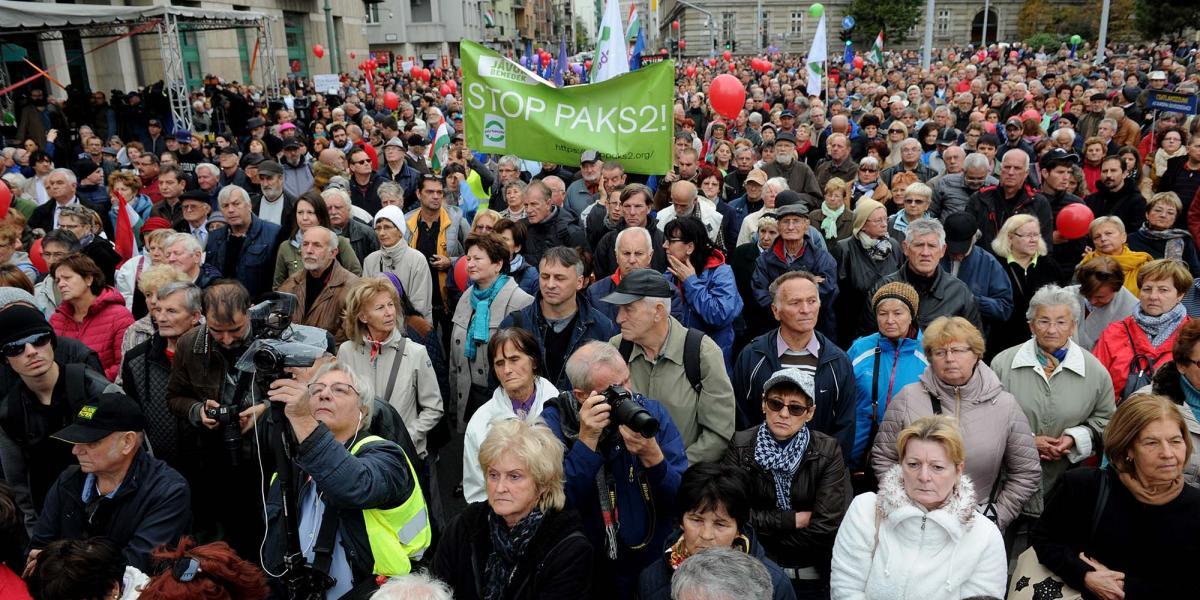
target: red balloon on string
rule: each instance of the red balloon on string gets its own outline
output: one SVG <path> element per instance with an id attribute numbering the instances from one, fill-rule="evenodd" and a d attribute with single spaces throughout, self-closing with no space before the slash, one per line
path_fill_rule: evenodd
<path id="1" fill-rule="evenodd" d="M 356 52 L 352 51 L 349 52 L 349 57 L 351 60 L 355 60 L 357 57 Z"/>
<path id="2" fill-rule="evenodd" d="M 422 79 L 427 82 L 431 81 L 431 73 L 429 69 L 422 69 Z"/>
<path id="3" fill-rule="evenodd" d="M 680 50 L 684 50 L 686 47 L 686 40 L 682 39 L 678 41 L 678 46 Z"/>
<path id="4" fill-rule="evenodd" d="M 696 73 L 697 72 L 695 67 L 689 65 L 686 69 L 686 73 L 688 77 L 695 77 Z"/>
<path id="5" fill-rule="evenodd" d="M 393 92 L 389 91 L 385 93 L 384 100 L 384 106 L 390 110 L 394 110 L 398 109 L 400 103 L 400 99 L 398 95 Z"/>
<path id="6" fill-rule="evenodd" d="M 863 57 L 859 56 L 855 56 L 853 60 L 853 66 L 858 69 L 862 69 L 864 65 L 864 61 Z"/>
<path id="7" fill-rule="evenodd" d="M 1056 221 L 1056 228 L 1061 235 L 1068 239 L 1077 239 L 1086 236 L 1089 228 L 1095 217 L 1093 212 L 1086 204 L 1078 203 L 1072 203 L 1061 209 Z"/>
<path id="8" fill-rule="evenodd" d="M 727 50 L 725 50 L 722 55 L 723 59 L 727 61 L 731 61 L 732 59 L 732 55 L 731 51 Z"/>
<path id="9" fill-rule="evenodd" d="M 746 93 L 745 87 L 740 80 L 730 74 L 723 74 L 716 77 L 710 85 L 709 90 L 709 100 L 716 112 L 730 119 L 735 119 L 744 106 Z"/>
<path id="10" fill-rule="evenodd" d="M 439 90 L 440 95 L 444 97 L 449 95 L 452 92 L 447 84 L 444 83 L 440 85 Z"/>
<path id="11" fill-rule="evenodd" d="M 313 54 L 319 59 L 323 58 L 325 51 L 324 47 L 320 44 L 314 44 L 312 48 Z"/>

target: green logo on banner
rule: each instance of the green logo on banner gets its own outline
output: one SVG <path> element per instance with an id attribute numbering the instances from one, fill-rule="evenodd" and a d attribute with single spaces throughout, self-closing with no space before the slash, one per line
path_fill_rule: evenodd
<path id="1" fill-rule="evenodd" d="M 485 116 L 483 134 L 485 142 L 483 146 L 505 148 L 506 132 L 506 120 L 502 117 L 490 114 Z"/>

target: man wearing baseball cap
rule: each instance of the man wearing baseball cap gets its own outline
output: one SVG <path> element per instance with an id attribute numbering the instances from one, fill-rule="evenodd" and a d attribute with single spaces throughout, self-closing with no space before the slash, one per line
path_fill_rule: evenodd
<path id="1" fill-rule="evenodd" d="M 805 271 L 819 278 L 820 299 L 822 304 L 818 328 L 826 335 L 836 337 L 835 315 L 832 308 L 838 292 L 837 277 L 837 263 L 827 249 L 815 245 L 807 234 L 810 226 L 809 211 L 799 194 L 788 189 L 777 194 L 775 215 L 779 226 L 779 236 L 770 250 L 764 252 L 757 258 L 751 284 L 756 303 L 763 310 L 769 310 L 772 300 L 771 285 L 779 276 L 792 271 Z M 757 336 L 765 331 L 747 331 L 749 336 Z"/>
<path id="2" fill-rule="evenodd" d="M 1072 168 L 1079 163 L 1079 155 L 1060 148 L 1053 148 L 1044 154 L 1039 161 L 1039 170 L 1041 182 L 1040 195 L 1044 196 L 1049 204 L 1055 220 L 1062 209 L 1071 203 L 1082 203 L 1083 199 L 1072 193 Z M 1063 280 L 1069 280 L 1082 256 L 1088 240 L 1082 238 L 1075 240 L 1067 240 L 1055 231 L 1052 235 L 1053 246 L 1052 255 L 1062 271 Z"/>
<path id="3" fill-rule="evenodd" d="M 103 394 L 79 407 L 71 424 L 50 436 L 55 440 L 69 444 L 79 464 L 63 471 L 51 489 L 31 536 L 29 561 L 36 561 L 41 549 L 56 540 L 103 536 L 121 550 L 127 564 L 145 572 L 152 568 L 151 552 L 161 545 L 174 545 L 191 527 L 190 491 L 184 478 L 176 471 L 143 449 L 146 420 L 138 404 L 121 392 Z"/>
<path id="4" fill-rule="evenodd" d="M 615 290 L 601 300 L 618 306 L 617 321 L 621 333 L 609 341 L 620 348 L 628 363 L 632 388 L 660 402 L 667 409 L 680 432 L 689 463 L 720 460 L 734 432 L 735 411 L 732 399 L 733 390 L 726 369 L 721 348 L 711 339 L 696 330 L 690 330 L 670 315 L 674 291 L 661 273 L 650 269 L 639 269 L 623 275 Z M 699 382 L 691 386 L 687 376 L 686 347 L 690 338 L 694 341 L 699 336 Z"/>

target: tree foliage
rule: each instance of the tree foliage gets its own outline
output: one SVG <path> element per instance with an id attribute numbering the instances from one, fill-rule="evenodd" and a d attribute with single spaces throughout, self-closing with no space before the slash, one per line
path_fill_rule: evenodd
<path id="1" fill-rule="evenodd" d="M 1191 1 L 1187 2 L 1173 2 L 1161 0 L 1134 0 L 1133 7 L 1133 12 L 1137 29 L 1145 38 L 1154 39 L 1177 36 L 1190 27 L 1195 27 L 1200 20 L 1200 3 Z"/>
<path id="2" fill-rule="evenodd" d="M 925 0 L 853 0 L 846 13 L 854 16 L 857 22 L 853 31 L 853 38 L 856 43 L 870 45 L 874 40 L 881 29 L 885 31 L 885 47 L 903 42 L 908 39 L 910 31 L 922 15 L 925 7 Z"/>

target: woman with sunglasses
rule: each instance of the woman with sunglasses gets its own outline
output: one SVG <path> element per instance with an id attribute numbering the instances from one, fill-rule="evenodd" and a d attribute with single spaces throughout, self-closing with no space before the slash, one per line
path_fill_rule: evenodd
<path id="1" fill-rule="evenodd" d="M 798 599 L 828 598 L 829 568 L 833 545 L 839 525 L 852 499 L 850 480 L 837 439 L 806 427 L 815 412 L 814 380 L 810 372 L 797 368 L 785 368 L 773 374 L 763 386 L 762 409 L 765 416 L 762 424 L 735 434 L 722 462 L 749 475 L 750 521 L 767 556 L 779 564 L 791 582 Z"/>
<path id="2" fill-rule="evenodd" d="M 891 195 L 888 186 L 880 180 L 881 163 L 879 159 L 869 155 L 863 158 L 859 165 L 858 173 L 849 187 L 851 204 L 856 204 L 860 198 L 867 197 L 887 206 Z"/>

